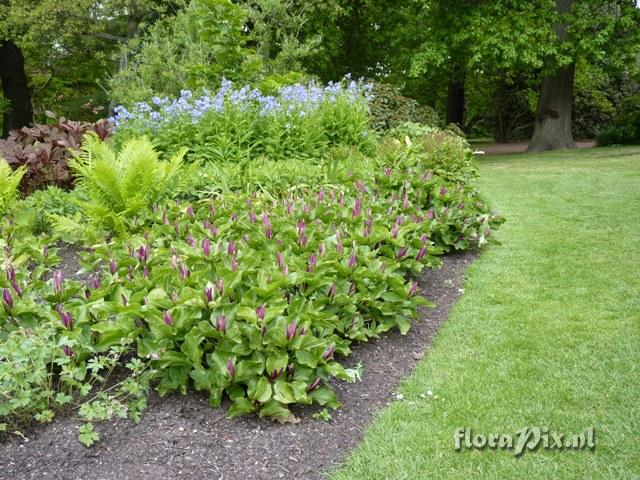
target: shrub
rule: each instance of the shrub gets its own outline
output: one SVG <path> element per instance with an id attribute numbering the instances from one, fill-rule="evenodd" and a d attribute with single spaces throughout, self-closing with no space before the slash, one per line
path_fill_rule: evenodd
<path id="1" fill-rule="evenodd" d="M 4 157 L 12 168 L 16 169 L 20 166 L 26 167 L 26 171 L 21 183 L 21 190 L 25 193 L 30 193 L 36 190 L 51 185 L 66 189 L 73 187 L 73 178 L 68 166 L 68 162 L 72 155 L 72 151 L 78 151 L 81 146 L 83 135 L 88 132 L 94 132 L 103 140 L 111 135 L 111 127 L 105 120 L 93 124 L 66 120 L 61 116 L 54 125 L 37 125 L 11 131 L 8 138 L 0 141 L 0 157 Z M 49 112 L 49 117 L 54 118 L 53 114 Z"/>
<path id="2" fill-rule="evenodd" d="M 130 110 L 123 107 L 116 108 L 115 116 L 111 120 L 116 129 L 116 141 L 143 134 L 149 135 L 161 151 L 169 154 L 182 147 L 189 148 L 188 158 L 228 162 L 244 162 L 262 156 L 275 160 L 320 158 L 334 145 L 352 145 L 363 151 L 370 151 L 375 139 L 368 128 L 367 98 L 370 86 L 350 80 L 348 84 L 331 83 L 325 87 L 319 87 L 315 83 L 290 85 L 279 88 L 277 96 L 266 95 L 248 86 L 235 90 L 231 82 L 225 80 L 215 94 L 208 92 L 196 97 L 191 91 L 184 91 L 176 100 L 154 97 L 150 103 L 139 102 Z"/>
<path id="3" fill-rule="evenodd" d="M 224 73 L 233 80 L 244 82 L 258 80 L 263 69 L 261 58 L 248 44 L 252 37 L 245 32 L 245 26 L 248 15 L 247 9 L 228 0 L 201 0 L 192 2 L 174 17 L 167 18 L 152 26 L 142 40 L 136 39 L 126 47 L 127 65 L 117 73 L 110 82 L 111 97 L 114 102 L 130 106 L 136 102 L 143 101 L 154 95 L 175 97 L 184 89 L 197 90 L 218 83 Z"/>
<path id="4" fill-rule="evenodd" d="M 78 181 L 78 191 L 83 199 L 78 204 L 82 211 L 94 225 L 112 232 L 125 232 L 125 219 L 130 219 L 150 209 L 156 202 L 176 194 L 180 190 L 182 183 L 184 149 L 176 154 L 168 161 L 162 161 L 149 140 L 144 137 L 129 140 L 117 151 L 94 135 L 88 135 L 80 153 L 70 161 L 70 166 L 75 173 Z"/>
<path id="5" fill-rule="evenodd" d="M 435 110 L 430 107 L 420 105 L 416 100 L 402 96 L 396 87 L 385 83 L 373 82 L 373 97 L 370 103 L 371 119 L 371 124 L 376 131 L 385 132 L 404 122 L 422 123 L 431 126 L 438 126 L 441 122 Z"/>
<path id="6" fill-rule="evenodd" d="M 599 133 L 597 139 L 599 145 L 629 144 L 640 143 L 640 95 L 627 98 L 614 119 L 613 124 Z"/>
<path id="7" fill-rule="evenodd" d="M 12 171 L 8 163 L 0 158 L 0 214 L 4 214 L 15 200 L 18 188 L 18 187 L 25 172 L 24 167 L 20 167 L 17 171 Z"/>

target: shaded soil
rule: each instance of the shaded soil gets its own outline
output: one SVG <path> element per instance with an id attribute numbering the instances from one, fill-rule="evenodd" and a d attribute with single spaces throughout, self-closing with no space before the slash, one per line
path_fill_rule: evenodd
<path id="1" fill-rule="evenodd" d="M 337 382 L 334 386 L 344 407 L 333 412 L 331 421 L 314 420 L 311 416 L 314 409 L 302 408 L 295 412 L 302 419 L 299 424 L 280 424 L 253 416 L 232 420 L 225 418 L 225 408 L 215 409 L 208 407 L 206 396 L 196 392 L 186 396 L 174 395 L 163 399 L 151 394 L 149 407 L 138 425 L 122 420 L 99 426 L 101 442 L 88 450 L 76 441 L 78 422 L 71 418 L 58 418 L 53 423 L 25 433 L 26 439 L 16 435 L 0 446 L 0 479 L 115 479 L 197 478 L 202 479 L 321 479 L 326 471 L 340 464 L 348 453 L 362 438 L 363 429 L 370 423 L 374 414 L 394 399 L 394 392 L 401 380 L 411 373 L 416 364 L 423 356 L 435 333 L 460 295 L 465 270 L 477 255 L 471 252 L 446 255 L 442 270 L 424 272 L 419 284 L 426 296 L 437 304 L 436 309 L 424 310 L 405 337 L 394 331 L 376 341 L 354 347 L 354 354 L 343 363 L 352 366 L 362 361 L 364 367 L 362 381 L 355 384 Z"/>
<path id="2" fill-rule="evenodd" d="M 481 150 L 487 155 L 498 155 L 505 154 L 524 153 L 528 147 L 528 143 L 497 143 L 493 144 L 474 146 L 474 150 Z M 592 148 L 597 144 L 593 141 L 589 140 L 583 141 L 576 141 L 577 148 Z"/>

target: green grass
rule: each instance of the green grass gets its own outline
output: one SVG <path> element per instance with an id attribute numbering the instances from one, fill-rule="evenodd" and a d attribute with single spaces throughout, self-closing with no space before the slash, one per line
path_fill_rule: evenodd
<path id="1" fill-rule="evenodd" d="M 608 148 L 530 155 L 513 155 L 482 159 L 480 185 L 485 195 L 508 221 L 496 235 L 504 245 L 489 248 L 469 269 L 463 297 L 453 309 L 423 361 L 399 389 L 405 397 L 381 412 L 345 465 L 331 476 L 335 480 L 353 479 L 552 478 L 640 478 L 640 147 Z M 512 451 L 488 450 L 453 450 L 453 432 L 459 426 L 483 433 L 512 433 L 524 426 L 546 427 L 557 432 L 577 433 L 592 425 L 596 430 L 596 451 L 540 450 L 515 458 Z M 430 390 L 434 396 L 420 396 Z"/>

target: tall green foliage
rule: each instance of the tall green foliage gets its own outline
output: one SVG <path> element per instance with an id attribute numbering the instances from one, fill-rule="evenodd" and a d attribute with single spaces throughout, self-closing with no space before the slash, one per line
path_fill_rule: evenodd
<path id="1" fill-rule="evenodd" d="M 24 168 L 22 167 L 15 171 L 11 169 L 7 162 L 0 158 L 0 214 L 4 214 L 15 199 L 17 194 L 19 184 L 25 172 Z"/>

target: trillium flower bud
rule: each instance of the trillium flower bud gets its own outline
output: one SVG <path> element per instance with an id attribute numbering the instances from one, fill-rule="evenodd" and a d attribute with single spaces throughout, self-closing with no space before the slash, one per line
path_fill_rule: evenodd
<path id="1" fill-rule="evenodd" d="M 20 297 L 22 296 L 22 290 L 19 284 L 15 278 L 11 280 L 11 285 L 16 294 Z"/>
<path id="2" fill-rule="evenodd" d="M 224 281 L 221 277 L 220 279 L 216 280 L 215 284 L 218 291 L 219 295 L 223 295 L 224 291 Z"/>
<path id="3" fill-rule="evenodd" d="M 218 317 L 216 321 L 216 327 L 220 332 L 225 333 L 226 333 L 227 323 L 227 319 L 225 315 L 223 314 Z"/>
<path id="4" fill-rule="evenodd" d="M 333 357 L 334 351 L 335 353 L 335 347 L 336 346 L 332 345 L 323 353 L 322 357 L 324 360 L 328 360 Z"/>
<path id="5" fill-rule="evenodd" d="M 291 323 L 285 328 L 285 335 L 287 340 L 290 340 L 294 338 L 296 334 L 297 328 L 297 321 L 295 321 Z"/>
<path id="6" fill-rule="evenodd" d="M 235 255 L 234 255 L 231 260 L 231 269 L 234 274 L 237 270 L 237 260 Z"/>
<path id="7" fill-rule="evenodd" d="M 408 250 L 407 247 L 401 247 L 398 251 L 396 255 L 396 258 L 399 260 L 403 258 L 406 254 Z"/>
<path id="8" fill-rule="evenodd" d="M 54 292 L 58 294 L 62 292 L 63 290 L 63 278 L 61 270 L 57 270 L 53 275 L 53 286 Z"/>
<path id="9" fill-rule="evenodd" d="M 114 276 L 117 271 L 117 265 L 114 259 L 110 259 L 109 265 L 110 273 Z"/>
<path id="10" fill-rule="evenodd" d="M 209 239 L 205 237 L 202 241 L 201 245 L 203 252 L 206 257 L 209 257 L 211 252 L 211 243 Z"/>
<path id="11" fill-rule="evenodd" d="M 187 216 L 192 217 L 194 217 L 194 211 L 192 206 L 190 204 L 187 208 L 186 212 Z"/>
<path id="12" fill-rule="evenodd" d="M 15 271 L 12 265 L 8 265 L 6 269 L 6 274 L 7 280 L 11 281 L 15 281 L 16 277 L 15 275 Z"/>
<path id="13" fill-rule="evenodd" d="M 349 268 L 354 269 L 357 263 L 357 257 L 355 252 L 353 252 L 350 257 L 349 262 Z"/>
<path id="14" fill-rule="evenodd" d="M 416 256 L 416 259 L 417 261 L 421 261 L 424 257 L 426 254 L 426 246 L 423 245 L 422 247 Z"/>
<path id="15" fill-rule="evenodd" d="M 209 303 L 213 301 L 214 294 L 213 287 L 210 283 L 205 286 L 204 293 L 206 302 Z"/>
<path id="16" fill-rule="evenodd" d="M 447 192 L 447 189 L 443 186 L 441 186 L 439 190 L 439 194 L 440 196 L 444 196 Z"/>
<path id="17" fill-rule="evenodd" d="M 68 312 L 62 312 L 60 313 L 61 321 L 62 325 L 67 329 L 71 329 L 72 327 L 73 320 L 72 315 Z"/>
<path id="18" fill-rule="evenodd" d="M 74 351 L 68 345 L 64 345 L 62 348 L 65 355 L 69 357 L 71 357 L 75 355 Z"/>
<path id="19" fill-rule="evenodd" d="M 322 381 L 321 378 L 317 378 L 313 383 L 311 383 L 307 389 L 307 393 L 308 391 L 309 393 L 315 390 L 320 387 Z"/>
<path id="20" fill-rule="evenodd" d="M 249 222 L 252 223 L 252 224 L 256 222 L 256 216 L 254 212 L 253 211 L 249 211 L 248 215 L 249 219 Z"/>
<path id="21" fill-rule="evenodd" d="M 230 357 L 227 361 L 226 367 L 230 377 L 233 379 L 235 376 L 235 366 L 233 361 Z"/>
<path id="22" fill-rule="evenodd" d="M 416 282 L 413 282 L 410 288 L 408 297 L 412 297 L 417 293 L 418 287 L 418 286 Z"/>
<path id="23" fill-rule="evenodd" d="M 181 263 L 179 267 L 180 276 L 182 280 L 186 280 L 190 275 L 190 272 L 187 266 L 183 263 Z"/>
<path id="24" fill-rule="evenodd" d="M 352 215 L 354 218 L 360 216 L 362 207 L 362 200 L 361 198 L 357 198 L 353 209 Z"/>
<path id="25" fill-rule="evenodd" d="M 3 301 L 8 309 L 10 310 L 12 309 L 14 305 L 13 298 L 9 289 L 5 288 L 3 290 Z"/>
<path id="26" fill-rule="evenodd" d="M 235 255 L 237 252 L 237 248 L 235 242 L 231 241 L 228 244 L 228 246 L 227 251 L 228 255 Z"/>
<path id="27" fill-rule="evenodd" d="M 260 306 L 256 308 L 256 314 L 259 320 L 264 320 L 266 313 L 266 309 L 264 305 L 260 305 Z"/>
<path id="28" fill-rule="evenodd" d="M 315 268 L 317 264 L 317 255 L 314 253 L 309 257 L 308 262 L 307 272 L 312 273 Z"/>
<path id="29" fill-rule="evenodd" d="M 164 322 L 165 324 L 169 326 L 173 325 L 173 317 L 169 310 L 165 311 L 163 316 Z"/>
<path id="30" fill-rule="evenodd" d="M 186 241 L 191 247 L 195 247 L 196 246 L 196 242 L 194 238 L 190 233 L 187 237 Z"/>

